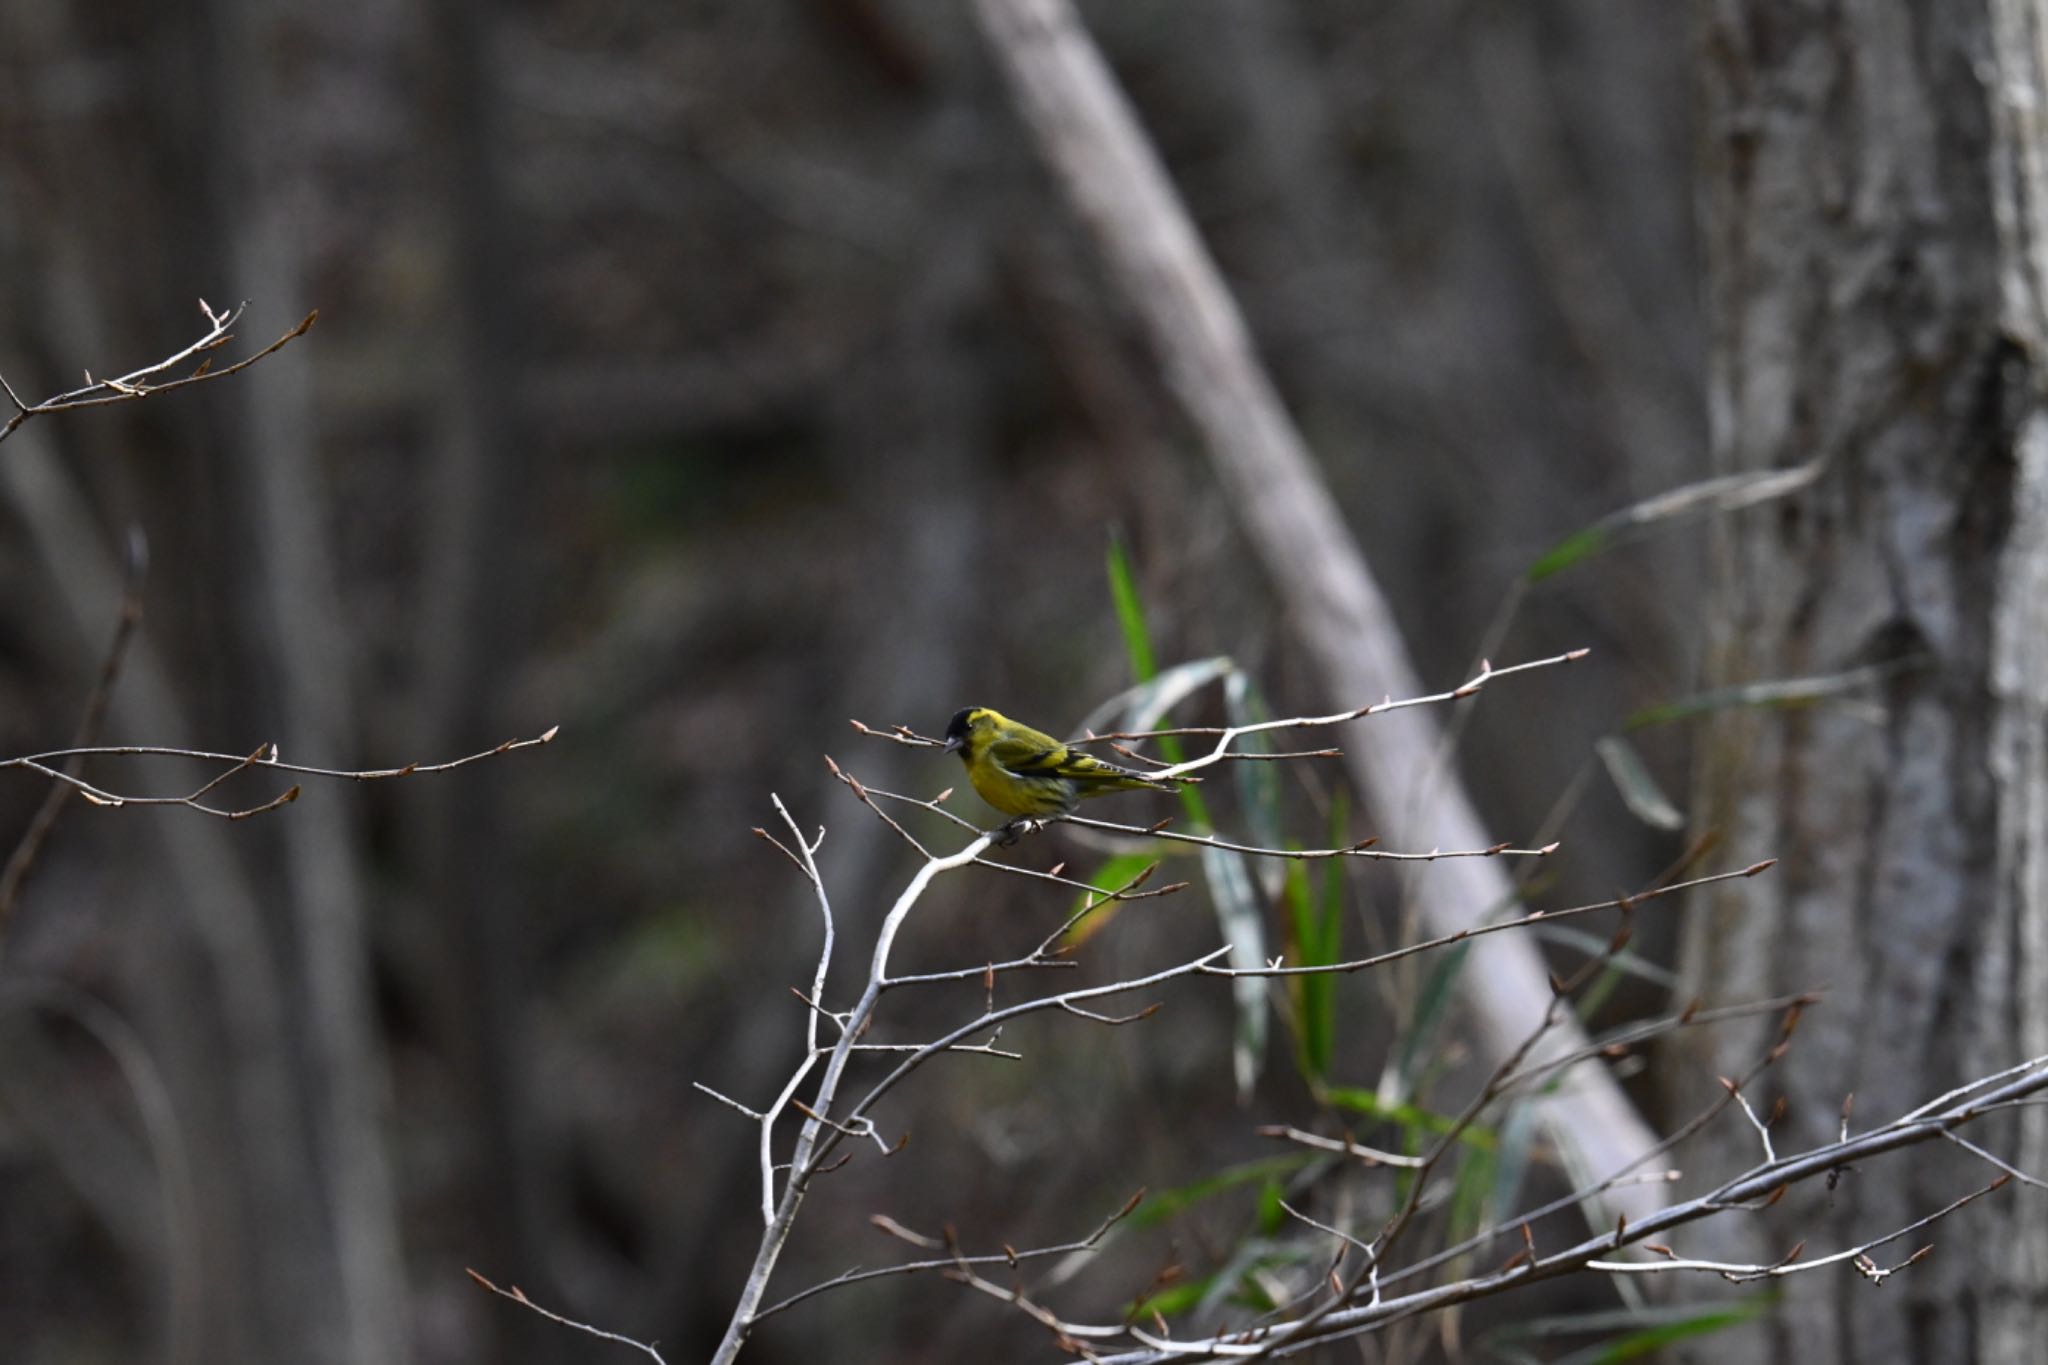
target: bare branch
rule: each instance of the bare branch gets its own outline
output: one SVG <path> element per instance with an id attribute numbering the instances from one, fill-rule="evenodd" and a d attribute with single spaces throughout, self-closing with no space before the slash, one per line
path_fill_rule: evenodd
<path id="1" fill-rule="evenodd" d="M 1419 1169 L 1425 1166 L 1426 1158 L 1395 1153 L 1365 1146 L 1348 1139 L 1333 1139 L 1310 1133 L 1292 1126 L 1264 1125 L 1255 1130 L 1258 1135 L 1277 1138 L 1320 1150 L 1356 1157 L 1369 1166 L 1389 1166 L 1410 1169 Z"/>
<path id="2" fill-rule="evenodd" d="M 503 1289 L 472 1268 L 466 1268 L 466 1273 L 479 1285 L 490 1292 L 519 1304 L 552 1321 L 595 1337 L 636 1348 L 662 1365 L 666 1362 L 653 1345 L 571 1319 L 547 1309 L 532 1301 L 516 1286 Z"/>
<path id="3" fill-rule="evenodd" d="M 387 780 L 446 772 L 511 752 L 550 743 L 559 733 L 559 725 L 534 738 L 509 740 L 482 752 L 434 764 L 411 763 L 399 768 L 340 770 L 285 763 L 279 759 L 276 745 L 266 743 L 246 756 L 163 746 L 81 746 L 0 760 L 0 770 L 19 767 L 74 789 L 91 804 L 109 809 L 133 806 L 181 806 L 225 820 L 241 820 L 276 809 L 297 799 L 301 789 L 296 784 L 270 799 L 251 807 L 227 808 L 207 804 L 200 799 L 228 779 L 244 771 L 272 771 L 359 782 Z M 85 758 L 168 757 L 226 766 L 225 770 L 184 795 L 146 796 L 117 792 L 78 777 L 76 768 Z"/>
<path id="4" fill-rule="evenodd" d="M 148 568 L 147 540 L 139 526 L 131 527 L 127 537 L 122 598 L 115 628 L 73 737 L 74 746 L 92 745 L 100 733 L 127 651 L 142 617 L 142 595 Z M 11 918 L 23 884 L 75 788 L 67 782 L 53 783 L 0 874 L 0 932 Z M 85 760 L 76 756 L 64 765 L 66 777 L 76 779 Z"/>
<path id="5" fill-rule="evenodd" d="M 1958 1198 L 1938 1210 L 1878 1238 L 1815 1260 L 1798 1260 L 1804 1244 L 1794 1247 L 1783 1259 L 1767 1266 L 1681 1259 L 1664 1247 L 1667 1260 L 1647 1262 L 1588 1260 L 1584 1268 L 1610 1273 L 1652 1273 L 1679 1270 L 1710 1271 L 1736 1283 L 1783 1277 L 1846 1261 L 1868 1261 L 1867 1252 L 1891 1243 L 1933 1223 L 2010 1182 L 2016 1171 Z M 1877 1282 L 1925 1256 L 1926 1248 L 1901 1265 L 1874 1275 Z"/>
<path id="6" fill-rule="evenodd" d="M 0 429 L 1 442 L 32 417 L 141 399 L 188 386 L 225 378 L 244 370 L 307 333 L 318 319 L 317 309 L 264 349 L 220 369 L 210 368 L 210 353 L 230 343 L 234 336 L 229 329 L 242 316 L 246 303 L 218 313 L 202 300 L 199 305 L 210 326 L 199 339 L 174 354 L 115 379 L 94 381 L 88 371 L 86 386 L 29 405 L 4 380 L 0 378 L 0 391 L 4 391 L 15 412 Z M 197 357 L 201 358 L 193 372 L 171 380 L 158 377 Z"/>
<path id="7" fill-rule="evenodd" d="M 959 1255 L 868 1269 L 856 1268 L 787 1296 L 756 1314 L 757 1323 L 816 1295 L 845 1285 L 884 1277 L 955 1268 L 962 1265 L 1016 1265 L 1024 1261 L 1070 1254 L 1094 1248 L 1111 1230 L 1137 1208 L 1145 1193 L 1142 1188 L 1088 1235 L 1075 1241 L 1023 1250 L 1006 1249 L 1001 1253 L 967 1256 Z M 898 1238 L 927 1249 L 942 1246 L 945 1242 L 914 1232 L 881 1215 L 873 1215 L 869 1221 Z"/>
<path id="8" fill-rule="evenodd" d="M 1473 938 L 1610 909 L 1623 909 L 1699 886 L 1754 876 L 1772 867 L 1776 860 L 1766 860 L 1744 868 L 1683 881 L 1627 896 L 1550 911 L 1536 911 L 1517 918 L 1463 929 L 1364 958 L 1328 965 L 1295 967 L 1275 966 L 1252 968 L 1206 967 L 1203 974 L 1230 977 L 1275 977 L 1355 972 Z"/>
<path id="9" fill-rule="evenodd" d="M 1394 852 L 1375 849 L 1376 839 L 1369 838 L 1350 845 L 1335 848 L 1302 850 L 1239 844 L 1211 836 L 1183 834 L 1155 826 L 1146 827 L 1126 825 L 1073 815 L 1061 817 L 1064 823 L 1140 838 L 1152 838 L 1251 855 L 1305 861 L 1335 858 L 1350 858 L 1402 862 L 1430 862 L 1453 858 L 1544 857 L 1554 853 L 1561 846 L 1555 842 L 1538 848 L 1519 848 L 1505 842 L 1478 849 L 1454 850 L 1435 849 L 1428 852 Z"/>

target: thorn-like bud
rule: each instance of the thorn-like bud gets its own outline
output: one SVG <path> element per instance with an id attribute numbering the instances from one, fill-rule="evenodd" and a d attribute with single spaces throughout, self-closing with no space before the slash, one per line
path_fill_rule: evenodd
<path id="1" fill-rule="evenodd" d="M 1754 864 L 1743 870 L 1740 875 L 1744 877 L 1752 877 L 1775 866 L 1778 861 L 1775 857 Z"/>
<path id="2" fill-rule="evenodd" d="M 834 759 L 827 753 L 823 758 L 830 772 L 836 777 L 844 777 L 841 769 Z"/>
<path id="3" fill-rule="evenodd" d="M 1590 654 L 1590 647 L 1581 647 L 1568 652 L 1563 657 L 1566 662 L 1575 662 L 1583 659 Z"/>
<path id="4" fill-rule="evenodd" d="M 1046 874 L 1051 877 L 1058 877 L 1063 871 L 1066 863 L 1063 861 L 1055 864 Z"/>
<path id="5" fill-rule="evenodd" d="M 538 737 L 538 742 L 543 744 L 551 742 L 556 738 L 560 731 L 561 725 L 557 724 L 549 727 L 543 734 Z"/>

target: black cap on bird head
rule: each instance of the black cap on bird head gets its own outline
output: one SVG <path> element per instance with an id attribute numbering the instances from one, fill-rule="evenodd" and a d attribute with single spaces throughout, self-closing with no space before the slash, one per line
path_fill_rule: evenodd
<path id="1" fill-rule="evenodd" d="M 951 719 L 945 732 L 945 741 L 942 752 L 956 752 L 964 746 L 971 727 L 973 715 L 982 708 L 969 707 L 961 709 Z"/>

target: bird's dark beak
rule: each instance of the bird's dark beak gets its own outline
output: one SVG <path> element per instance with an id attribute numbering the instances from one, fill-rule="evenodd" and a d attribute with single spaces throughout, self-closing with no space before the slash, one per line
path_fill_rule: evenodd
<path id="1" fill-rule="evenodd" d="M 947 738 L 944 743 L 942 753 L 952 753 L 962 748 L 964 744 L 964 738 L 956 735 Z"/>

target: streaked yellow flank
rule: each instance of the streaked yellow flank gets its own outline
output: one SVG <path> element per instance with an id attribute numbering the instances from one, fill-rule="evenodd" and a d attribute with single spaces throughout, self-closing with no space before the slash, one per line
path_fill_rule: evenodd
<path id="1" fill-rule="evenodd" d="M 954 714 L 945 733 L 945 752 L 959 752 L 975 790 L 989 805 L 1016 819 L 1042 821 L 1070 815 L 1081 801 L 1117 791 L 1144 789 L 1170 792 L 1178 790 L 1176 783 L 1153 780 L 1136 772 L 1096 758 L 985 707 L 971 707 Z"/>

